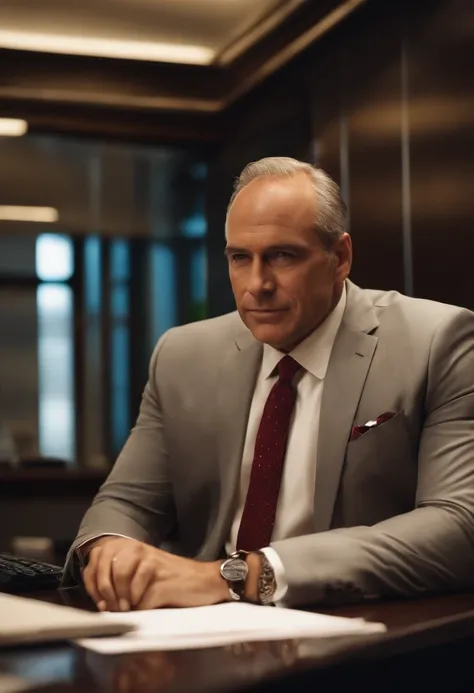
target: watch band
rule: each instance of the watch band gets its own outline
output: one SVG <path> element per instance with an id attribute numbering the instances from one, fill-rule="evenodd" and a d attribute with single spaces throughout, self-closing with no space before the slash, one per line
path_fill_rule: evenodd
<path id="1" fill-rule="evenodd" d="M 261 567 L 258 584 L 258 596 L 260 604 L 265 605 L 272 604 L 277 585 L 273 568 L 267 557 L 263 551 L 258 551 L 261 561 Z"/>

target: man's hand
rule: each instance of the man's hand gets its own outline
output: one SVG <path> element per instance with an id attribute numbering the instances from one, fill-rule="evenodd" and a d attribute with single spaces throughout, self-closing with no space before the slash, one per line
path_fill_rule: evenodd
<path id="1" fill-rule="evenodd" d="M 89 561 L 83 572 L 83 580 L 87 591 L 101 611 L 127 611 L 131 609 L 149 609 L 161 607 L 188 607 L 214 604 L 230 600 L 228 588 L 219 571 L 220 561 L 205 563 L 173 555 L 134 539 L 109 536 L 100 539 L 92 544 L 88 553 Z"/>

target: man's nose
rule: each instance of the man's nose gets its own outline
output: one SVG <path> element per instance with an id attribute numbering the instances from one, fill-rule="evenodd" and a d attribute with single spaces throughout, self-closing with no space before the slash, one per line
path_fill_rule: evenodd
<path id="1" fill-rule="evenodd" d="M 275 285 L 273 276 L 269 268 L 261 260 L 255 259 L 252 265 L 247 288 L 248 292 L 254 295 L 258 295 L 262 293 L 269 293 L 274 291 Z"/>

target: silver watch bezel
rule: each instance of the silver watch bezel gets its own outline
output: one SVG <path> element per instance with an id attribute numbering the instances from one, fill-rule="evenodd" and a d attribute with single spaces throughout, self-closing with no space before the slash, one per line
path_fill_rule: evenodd
<path id="1" fill-rule="evenodd" d="M 231 598 L 236 601 L 241 601 L 241 596 L 233 590 L 232 585 L 233 583 L 237 584 L 244 583 L 248 576 L 249 570 L 247 562 L 243 558 L 231 556 L 224 560 L 220 567 L 220 574 L 227 584 Z M 232 565 L 232 570 L 240 569 L 240 574 L 230 573 L 227 572 Z"/>

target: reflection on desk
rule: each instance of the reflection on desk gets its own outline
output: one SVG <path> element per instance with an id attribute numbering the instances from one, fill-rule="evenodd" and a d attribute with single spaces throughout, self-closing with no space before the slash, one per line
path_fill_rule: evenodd
<path id="1" fill-rule="evenodd" d="M 63 645 L 59 646 L 23 648 L 0 653 L 0 671 L 23 677 L 32 684 L 34 692 L 47 682 L 52 685 L 40 693 L 124 693 L 178 692 L 197 693 L 220 691 L 227 693 L 245 688 L 259 693 L 288 691 L 290 687 L 308 691 L 325 686 L 335 691 L 358 688 L 385 693 L 389 690 L 427 692 L 438 690 L 450 693 L 474 688 L 474 668 L 471 664 L 474 647 L 474 594 L 462 594 L 406 602 L 381 603 L 326 610 L 332 614 L 363 617 L 385 622 L 389 633 L 377 636 L 309 641 L 287 641 L 271 643 L 242 644 L 220 648 L 175 652 L 156 652 L 119 656 L 103 656 Z M 70 590 L 29 596 L 91 609 L 93 605 L 81 589 Z"/>

